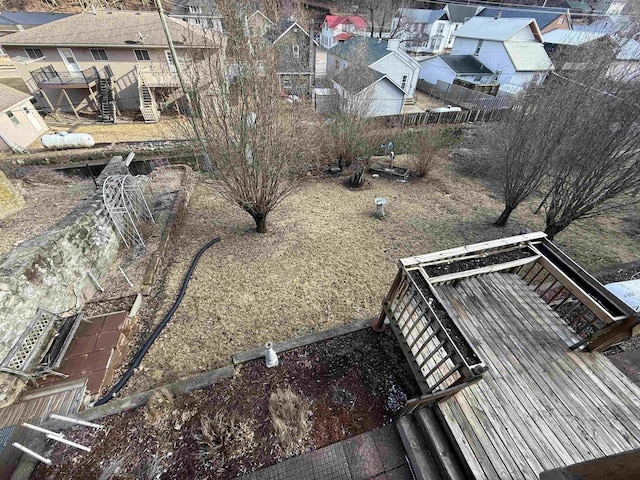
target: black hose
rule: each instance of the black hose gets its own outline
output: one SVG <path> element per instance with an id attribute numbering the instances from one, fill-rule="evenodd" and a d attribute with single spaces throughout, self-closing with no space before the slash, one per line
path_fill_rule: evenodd
<path id="1" fill-rule="evenodd" d="M 174 303 L 160 324 L 158 324 L 150 336 L 146 341 L 116 385 L 115 385 L 101 398 L 95 402 L 94 406 L 103 405 L 112 399 L 126 384 L 129 379 L 133 374 L 135 369 L 139 366 L 142 360 L 156 339 L 167 324 L 179 306 L 186 292 L 188 284 L 200 258 L 205 251 L 214 244 L 220 241 L 220 238 L 214 238 L 202 247 L 197 253 L 192 261 L 189 269 L 184 278 L 181 289 Z"/>

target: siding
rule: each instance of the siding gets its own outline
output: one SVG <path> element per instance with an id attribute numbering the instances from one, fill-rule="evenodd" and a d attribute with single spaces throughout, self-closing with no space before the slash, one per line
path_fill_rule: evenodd
<path id="1" fill-rule="evenodd" d="M 6 112 L 0 114 L 0 130 L 5 137 L 11 142 L 25 148 L 47 131 L 47 126 L 42 118 L 35 109 L 28 99 L 10 109 L 14 116 L 20 123 L 16 126 L 8 116 Z M 28 114 L 39 127 L 39 130 L 32 124 L 23 108 L 27 108 L 30 114 Z M 7 150 L 11 147 L 0 140 L 0 150 Z"/>
<path id="2" fill-rule="evenodd" d="M 88 48 L 71 48 L 82 71 L 93 66 L 99 70 L 109 64 L 115 76 L 116 94 L 117 105 L 120 110 L 136 110 L 139 106 L 137 76 L 135 71 L 136 65 L 149 66 L 160 71 L 168 71 L 168 64 L 164 48 L 146 48 L 142 45 L 135 48 L 147 49 L 151 60 L 139 62 L 135 59 L 133 47 L 111 48 L 105 48 L 108 61 L 94 61 Z M 27 65 L 21 64 L 16 64 L 21 76 L 32 93 L 38 88 L 31 76 L 31 72 L 50 65 L 58 72 L 66 73 L 67 69 L 61 58 L 57 49 L 50 47 L 39 47 L 45 56 L 45 60 L 33 62 Z M 88 97 L 88 88 L 68 88 L 67 93 L 79 111 L 96 111 L 97 107 Z M 45 92 L 54 106 L 67 111 L 71 110 L 60 88 L 45 88 Z M 25 56 L 24 48 L 7 45 L 4 50 L 12 59 L 18 56 Z"/>
<path id="3" fill-rule="evenodd" d="M 431 84 L 436 85 L 438 81 L 442 81 L 451 85 L 456 77 L 455 72 L 450 69 L 439 57 L 435 57 L 421 62 L 422 67 L 419 74 L 419 78 L 426 81 Z"/>
<path id="4" fill-rule="evenodd" d="M 507 40 L 511 41 L 513 40 L 526 41 L 536 41 L 534 34 L 530 27 L 526 27 L 528 28 L 523 28 L 514 35 Z"/>
<path id="5" fill-rule="evenodd" d="M 369 116 L 371 117 L 393 115 L 400 114 L 404 100 L 403 92 L 396 87 L 389 81 L 385 79 L 375 84 L 375 97 L 371 104 Z"/>
<path id="6" fill-rule="evenodd" d="M 411 66 L 409 65 L 399 58 L 398 55 L 406 55 L 403 53 L 397 53 L 392 55 L 388 55 L 374 63 L 368 65 L 375 70 L 386 75 L 399 87 L 401 86 L 403 75 L 408 75 L 407 85 L 404 90 L 406 95 L 410 97 L 414 96 L 420 69 L 419 65 Z M 410 57 L 406 57 L 410 62 Z"/>

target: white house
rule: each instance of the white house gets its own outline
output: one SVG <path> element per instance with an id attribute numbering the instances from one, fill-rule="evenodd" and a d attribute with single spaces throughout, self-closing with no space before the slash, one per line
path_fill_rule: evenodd
<path id="1" fill-rule="evenodd" d="M 527 86 L 532 83 L 541 83 L 549 71 L 554 68 L 548 55 L 544 48 L 543 37 L 534 19 L 475 17 L 465 23 L 457 30 L 455 39 L 450 55 L 473 55 L 483 64 L 495 73 L 497 80 L 500 84 L 500 92 L 506 94 L 518 94 Z"/>
<path id="2" fill-rule="evenodd" d="M 488 68 L 473 55 L 452 55 L 444 54 L 426 59 L 420 62 L 421 68 L 419 78 L 431 84 L 436 85 L 440 83 L 451 84 L 457 83 L 456 80 L 477 84 L 485 84 L 493 81 L 495 73 Z"/>
<path id="3" fill-rule="evenodd" d="M 399 48 L 400 39 L 393 39 L 386 41 L 379 39 L 367 37 L 356 37 L 336 45 L 328 50 L 327 67 L 328 76 L 332 77 L 352 63 L 363 64 L 384 75 L 399 88 L 404 92 L 405 102 L 413 100 L 420 70 L 420 64 L 409 56 Z"/>
<path id="4" fill-rule="evenodd" d="M 366 118 L 400 114 L 404 103 L 404 92 L 384 74 L 362 65 L 351 65 L 341 70 L 331 78 L 333 85 L 339 96 L 339 108 L 343 111 Z"/>
<path id="5" fill-rule="evenodd" d="M 331 48 L 341 41 L 344 41 L 358 34 L 364 34 L 368 31 L 368 26 L 365 20 L 359 16 L 348 16 L 326 15 L 325 19 L 322 24 L 320 39 L 320 45 L 327 49 Z"/>
<path id="6" fill-rule="evenodd" d="M 392 37 L 399 38 L 402 42 L 401 46 L 403 50 L 416 53 L 439 53 L 444 51 L 448 44 L 450 31 L 450 23 L 446 10 L 433 10 L 400 8 L 392 20 L 391 27 Z"/>
<path id="7" fill-rule="evenodd" d="M 47 131 L 48 127 L 40 115 L 35 109 L 30 101 L 33 97 L 29 94 L 17 90 L 0 83 L 0 151 L 7 150 L 21 151 L 25 149 L 34 141 Z"/>
<path id="8" fill-rule="evenodd" d="M 171 12 L 171 16 L 183 20 L 189 24 L 211 29 L 222 32 L 222 15 L 218 12 L 215 0 L 176 0 L 173 4 L 173 8 Z"/>
<path id="9" fill-rule="evenodd" d="M 455 33 L 464 23 L 478 14 L 484 8 L 479 6 L 452 4 L 447 4 L 443 9 L 447 14 L 450 23 L 449 36 L 446 48 L 448 51 L 452 48 L 455 37 Z"/>

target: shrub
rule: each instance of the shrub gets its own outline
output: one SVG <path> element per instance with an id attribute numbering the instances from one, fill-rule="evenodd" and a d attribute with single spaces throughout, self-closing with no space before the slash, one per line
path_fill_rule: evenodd
<path id="1" fill-rule="evenodd" d="M 231 414 L 220 409 L 213 416 L 201 415 L 200 420 L 200 426 L 201 434 L 199 440 L 207 459 L 214 468 L 220 468 L 230 461 L 244 456 L 256 447 L 254 431 L 252 423 L 248 421 L 239 421 L 237 414 Z"/>
<path id="2" fill-rule="evenodd" d="M 310 403 L 287 387 L 285 390 L 279 389 L 272 393 L 269 399 L 269 410 L 271 417 L 271 422 L 275 432 L 278 443 L 286 453 L 295 453 L 309 435 L 311 428 L 311 423 L 309 422 L 310 410 Z"/>
<path id="3" fill-rule="evenodd" d="M 410 169 L 415 176 L 421 177 L 428 176 L 437 167 L 440 162 L 443 149 L 442 143 L 438 137 L 424 135 L 420 135 L 415 140 L 412 153 L 412 157 L 410 165 Z"/>

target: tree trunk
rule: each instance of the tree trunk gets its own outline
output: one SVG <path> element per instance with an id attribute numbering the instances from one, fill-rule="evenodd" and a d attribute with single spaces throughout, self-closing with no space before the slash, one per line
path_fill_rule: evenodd
<path id="1" fill-rule="evenodd" d="M 262 214 L 251 214 L 255 222 L 256 226 L 256 232 L 259 233 L 265 233 L 267 232 L 266 215 Z"/>
<path id="2" fill-rule="evenodd" d="M 515 208 L 515 205 L 514 207 L 507 205 L 506 205 L 503 211 L 498 218 L 494 223 L 495 226 L 497 226 L 501 227 L 505 226 L 511 214 Z"/>
<path id="3" fill-rule="evenodd" d="M 553 241 L 556 235 L 562 231 L 569 226 L 570 222 L 563 222 L 561 223 L 556 223 L 546 226 L 544 232 L 547 236 L 548 240 Z"/>

